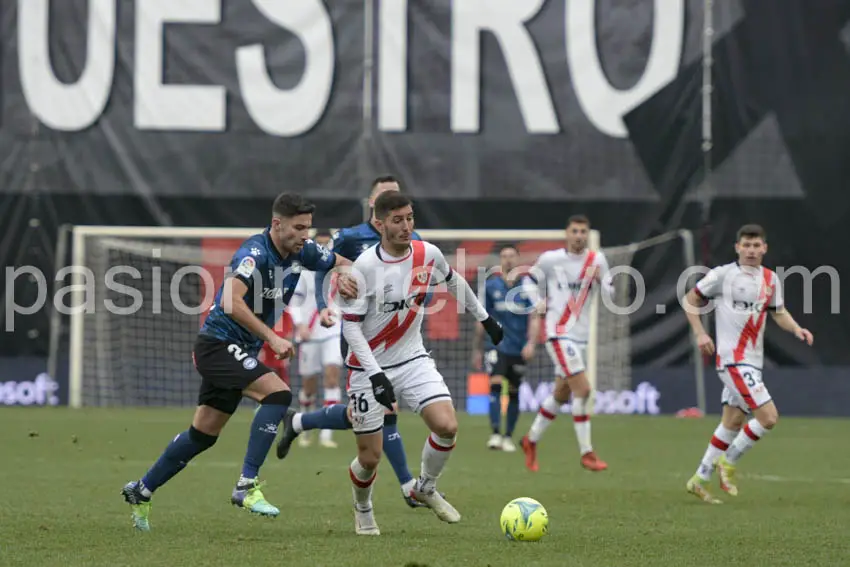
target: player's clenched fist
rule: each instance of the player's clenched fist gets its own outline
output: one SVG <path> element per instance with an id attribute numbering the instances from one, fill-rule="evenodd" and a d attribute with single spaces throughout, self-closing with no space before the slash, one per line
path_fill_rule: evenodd
<path id="1" fill-rule="evenodd" d="M 715 350 L 714 343 L 710 336 L 704 333 L 697 336 L 697 345 L 700 350 L 703 354 L 710 355 L 714 354 Z"/>
<path id="2" fill-rule="evenodd" d="M 396 401 L 393 387 L 387 376 L 382 372 L 369 377 L 372 385 L 373 391 L 376 401 L 388 409 L 393 411 L 393 405 Z"/>
<path id="3" fill-rule="evenodd" d="M 795 335 L 799 340 L 804 341 L 810 346 L 813 344 L 813 336 L 811 332 L 807 329 L 798 327 L 795 331 Z"/>
<path id="4" fill-rule="evenodd" d="M 358 295 L 358 288 L 356 279 L 351 275 L 347 273 L 340 273 L 337 282 L 339 294 L 344 298 L 349 299 L 356 299 Z"/>
<path id="5" fill-rule="evenodd" d="M 293 353 L 293 346 L 291 342 L 280 337 L 276 337 L 267 342 L 269 346 L 275 354 L 278 360 L 282 360 L 290 357 Z"/>

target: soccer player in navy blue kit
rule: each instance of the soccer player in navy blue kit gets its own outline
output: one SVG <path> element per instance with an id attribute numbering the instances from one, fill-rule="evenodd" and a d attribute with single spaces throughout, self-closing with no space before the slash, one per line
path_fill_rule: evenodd
<path id="1" fill-rule="evenodd" d="M 291 411 L 284 420 L 284 432 L 277 446 L 277 456 L 282 459 L 286 457 L 293 442 L 301 432 L 316 429 L 351 429 L 352 425 L 349 418 L 346 404 L 337 404 L 314 412 L 293 414 Z M 397 425 L 397 412 L 387 412 L 383 428 L 383 450 L 395 473 L 401 486 L 402 495 L 406 503 L 413 508 L 425 506 L 410 496 L 411 487 L 415 484 L 415 480 L 408 466 L 405 451 Z M 332 242 L 332 250 L 339 255 L 353 261 L 363 252 L 380 242 L 382 236 L 376 227 L 373 210 L 370 221 L 337 232 Z M 373 181 L 370 191 L 369 204 L 374 210 L 375 200 L 383 193 L 389 191 L 400 191 L 399 181 L 394 176 L 381 176 Z M 327 305 L 321 289 L 318 285 L 316 298 L 320 311 Z M 341 339 L 342 355 L 345 360 L 347 348 L 345 341 Z M 412 236 L 412 240 L 422 240 L 415 231 Z"/>
<path id="2" fill-rule="evenodd" d="M 476 325 L 473 346 L 473 366 L 480 369 L 483 361 L 486 372 L 490 375 L 490 390 L 489 411 L 492 433 L 487 445 L 489 449 L 515 452 L 517 447 L 511 438 L 519 416 L 519 387 L 524 377 L 526 365 L 533 359 L 536 343 L 540 330 L 540 320 L 533 312 L 533 305 L 523 289 L 521 274 L 517 270 L 519 259 L 518 250 L 512 245 L 505 245 L 500 250 L 500 273 L 488 278 L 485 285 L 485 308 L 501 324 L 504 334 L 503 339 L 495 348 L 488 339 L 486 349 L 482 349 L 482 339 L 485 333 L 482 325 Z M 507 409 L 505 434 L 501 435 L 501 398 L 504 379 L 509 383 L 509 401 Z"/>
<path id="3" fill-rule="evenodd" d="M 262 233 L 253 236 L 244 241 L 231 259 L 231 270 L 215 297 L 214 302 L 196 340 L 192 354 L 195 366 L 202 378 L 197 407 L 190 427 L 175 437 L 157 461 L 140 480 L 128 483 L 122 490 L 123 498 L 131 505 L 134 527 L 148 532 L 152 493 L 178 473 L 196 456 L 214 445 L 220 433 L 245 396 L 260 404 L 254 416 L 241 475 L 232 493 L 232 503 L 253 513 L 274 518 L 280 511 L 267 501 L 260 489 L 258 474 L 293 398 L 289 387 L 279 376 L 256 359 L 265 340 L 280 359 L 292 355 L 293 344 L 275 333 L 271 327 L 290 299 L 303 269 L 326 272 L 336 266 L 351 265 L 349 261 L 307 239 L 315 206 L 299 195 L 282 194 L 273 203 L 271 225 Z M 343 295 L 356 296 L 356 285 L 349 281 L 340 283 Z"/>

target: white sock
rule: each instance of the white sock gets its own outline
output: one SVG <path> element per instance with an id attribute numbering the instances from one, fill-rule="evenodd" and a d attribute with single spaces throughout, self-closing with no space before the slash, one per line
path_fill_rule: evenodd
<path id="1" fill-rule="evenodd" d="M 736 464 L 741 457 L 750 449 L 754 446 L 754 444 L 768 431 L 755 419 L 751 419 L 742 429 L 737 435 L 732 443 L 726 452 L 726 458 L 730 464 Z"/>
<path id="2" fill-rule="evenodd" d="M 703 480 L 710 480 L 716 459 L 726 451 L 734 440 L 738 432 L 725 428 L 722 423 L 717 426 L 705 452 L 701 462 L 697 470 L 697 475 Z"/>
<path id="3" fill-rule="evenodd" d="M 576 436 L 580 449 L 580 454 L 583 455 L 592 451 L 590 416 L 587 414 L 586 405 L 587 398 L 575 398 L 574 396 L 571 406 L 574 428 Z"/>
<path id="4" fill-rule="evenodd" d="M 320 433 L 320 440 L 323 441 L 332 441 L 332 430 L 327 429 L 323 429 Z"/>
<path id="5" fill-rule="evenodd" d="M 425 442 L 422 453 L 422 459 L 420 479 L 419 478 L 420 489 L 424 492 L 428 492 L 432 490 L 436 487 L 436 481 L 442 473 L 445 465 L 448 460 L 455 445 L 456 437 L 446 439 L 439 437 L 435 434 L 431 433 Z"/>
<path id="6" fill-rule="evenodd" d="M 370 470 L 363 467 L 360 463 L 358 458 L 355 458 L 350 465 L 350 476 L 352 484 L 355 507 L 358 511 L 366 512 L 372 508 L 371 495 L 372 497 L 373 484 L 376 478 L 376 470 Z"/>
<path id="7" fill-rule="evenodd" d="M 334 388 L 325 388 L 323 393 L 324 399 L 324 406 L 326 407 L 335 405 L 340 403 L 341 397 L 341 389 L 338 387 Z"/>
<path id="8" fill-rule="evenodd" d="M 561 404 L 554 399 L 554 396 L 549 395 L 542 403 L 530 429 L 528 435 L 529 440 L 533 443 L 537 443 L 542 436 L 544 432 L 557 416 Z"/>
<path id="9" fill-rule="evenodd" d="M 295 432 L 299 434 L 303 432 L 302 419 L 302 413 L 296 413 L 293 417 L 292 425 Z"/>

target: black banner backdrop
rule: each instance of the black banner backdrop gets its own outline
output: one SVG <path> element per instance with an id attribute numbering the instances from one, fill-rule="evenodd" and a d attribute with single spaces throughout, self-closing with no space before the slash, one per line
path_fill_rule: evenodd
<path id="1" fill-rule="evenodd" d="M 846 41 L 850 2 L 822 0 L 817 11 L 806 10 L 803 0 L 786 0 L 780 13 L 765 0 L 719 2 L 714 17 L 711 174 L 707 179 L 702 141 L 702 1 L 470 0 L 415 2 L 216 0 L 189 3 L 100 0 L 21 0 L 0 5 L 3 29 L 2 120 L 0 127 L 0 253 L 6 266 L 32 264 L 51 274 L 57 225 L 65 223 L 255 226 L 266 222 L 271 199 L 282 190 L 304 191 L 320 205 L 316 225 L 337 226 L 359 222 L 359 201 L 374 174 L 390 171 L 400 176 L 416 200 L 419 225 L 436 228 L 558 228 L 573 211 L 589 213 L 607 245 L 631 242 L 674 228 L 710 226 L 705 247 L 713 263 L 731 261 L 734 229 L 745 222 L 762 222 L 770 233 L 770 265 L 833 266 L 840 275 L 850 268 L 843 244 L 850 242 L 848 181 L 850 62 Z M 814 280 L 812 314 L 797 317 L 817 334 L 817 348 L 809 351 L 778 332 L 768 334 L 768 358 L 786 364 L 847 364 L 850 320 L 830 313 L 830 280 L 821 275 Z M 46 353 L 48 316 L 45 312 L 16 318 L 16 333 L 0 342 L 3 353 Z M 654 337 L 655 314 L 640 313 L 632 319 L 638 364 L 671 362 L 659 354 L 671 346 Z M 800 314 L 804 289 L 801 279 L 786 282 L 788 305 Z M 22 278 L 4 292 L 23 305 L 33 298 L 32 286 Z M 373 42 L 363 41 L 370 26 Z"/>

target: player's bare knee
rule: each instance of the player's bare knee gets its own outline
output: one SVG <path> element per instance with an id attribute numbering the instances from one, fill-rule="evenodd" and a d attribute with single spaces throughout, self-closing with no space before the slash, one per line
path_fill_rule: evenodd
<path id="1" fill-rule="evenodd" d="M 440 418 L 433 423 L 432 432 L 441 438 L 446 439 L 454 438 L 457 434 L 458 428 L 458 424 L 456 416 L 453 411 L 440 416 Z"/>
<path id="2" fill-rule="evenodd" d="M 570 400 L 571 389 L 566 379 L 560 378 L 556 380 L 555 386 L 553 392 L 553 396 L 555 400 L 562 404 L 566 403 Z"/>
<path id="3" fill-rule="evenodd" d="M 774 428 L 778 421 L 779 416 L 775 406 L 767 408 L 764 407 L 760 409 L 765 411 L 759 411 L 756 417 L 757 420 L 765 429 L 770 430 Z"/>
<path id="4" fill-rule="evenodd" d="M 358 453 L 358 460 L 365 469 L 374 470 L 379 466 L 382 451 L 380 447 L 376 447 L 369 445 L 371 446 L 360 446 Z"/>

